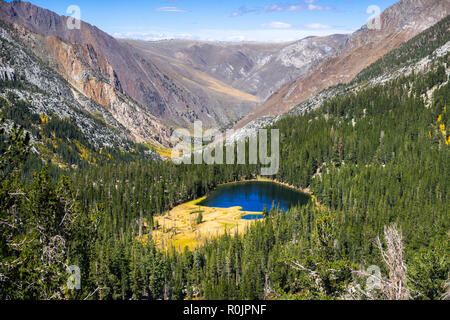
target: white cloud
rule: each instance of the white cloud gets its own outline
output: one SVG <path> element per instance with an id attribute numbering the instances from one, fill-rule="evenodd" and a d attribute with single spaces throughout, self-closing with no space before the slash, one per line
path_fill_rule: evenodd
<path id="1" fill-rule="evenodd" d="M 298 11 L 303 10 L 303 7 L 300 5 L 290 5 L 285 9 L 288 11 Z"/>
<path id="2" fill-rule="evenodd" d="M 281 6 L 276 4 L 272 5 L 268 5 L 264 7 L 264 11 L 275 12 L 280 12 L 284 10 L 285 9 Z"/>
<path id="3" fill-rule="evenodd" d="M 155 9 L 156 11 L 165 12 L 178 12 L 182 13 L 187 12 L 187 10 L 181 9 L 177 7 L 162 7 Z"/>
<path id="4" fill-rule="evenodd" d="M 330 6 L 315 5 L 311 3 L 310 3 L 307 8 L 310 11 L 315 11 L 313 10 L 322 11 L 326 11 L 334 9 Z"/>
<path id="5" fill-rule="evenodd" d="M 277 4 L 272 4 L 259 7 L 247 8 L 249 7 L 242 6 L 231 14 L 234 17 L 242 16 L 243 15 L 253 13 L 269 12 L 302 11 L 326 11 L 331 10 L 334 8 L 328 5 L 326 6 L 315 4 L 319 0 L 305 0 L 302 2 L 293 3 Z"/>
<path id="6" fill-rule="evenodd" d="M 309 24 L 305 25 L 306 28 L 311 29 L 331 29 L 332 27 L 328 25 L 317 23 L 311 23 L 313 24 Z"/>
<path id="7" fill-rule="evenodd" d="M 261 25 L 264 27 L 268 27 L 278 29 L 287 29 L 292 28 L 292 25 L 287 23 L 276 21 L 273 22 Z"/>

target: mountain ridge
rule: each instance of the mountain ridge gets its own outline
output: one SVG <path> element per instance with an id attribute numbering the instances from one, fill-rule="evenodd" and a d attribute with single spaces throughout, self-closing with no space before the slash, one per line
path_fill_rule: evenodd
<path id="1" fill-rule="evenodd" d="M 106 108 L 110 108 L 111 101 L 103 101 L 102 90 L 107 91 L 118 100 L 120 95 L 126 95 L 139 104 L 141 110 L 161 119 L 161 123 L 154 124 L 162 130 L 157 134 L 162 143 L 168 144 L 167 132 L 170 126 L 186 126 L 198 119 L 210 125 L 225 124 L 242 115 L 228 114 L 209 108 L 207 98 L 191 93 L 171 79 L 164 73 L 151 61 L 137 54 L 135 50 L 126 44 L 120 43 L 115 39 L 94 26 L 81 21 L 80 30 L 68 30 L 67 25 L 67 17 L 60 16 L 48 10 L 37 7 L 27 2 L 10 2 L 0 1 L 0 19 L 20 25 L 29 30 L 44 37 L 41 57 L 54 56 L 56 64 L 53 66 L 68 79 L 77 84 L 79 90 Z M 115 108 L 120 109 L 122 113 L 131 112 L 133 107 L 117 101 Z M 149 139 L 136 129 L 135 135 L 141 140 Z M 73 54 L 70 60 L 66 59 L 65 50 L 71 50 Z M 72 70 L 72 60 L 77 61 L 78 65 L 77 70 Z M 90 84 L 92 77 L 95 81 L 95 85 Z M 150 125 L 148 131 L 153 131 Z"/>
<path id="2" fill-rule="evenodd" d="M 168 134 L 173 127 L 190 127 L 195 120 L 200 120 L 208 127 L 227 127 L 244 116 L 286 82 L 292 80 L 305 73 L 313 62 L 317 62 L 330 53 L 326 42 L 315 48 L 315 41 L 321 41 L 310 37 L 295 42 L 283 44 L 283 48 L 288 50 L 280 60 L 261 72 L 245 74 L 260 63 L 265 66 L 270 55 L 253 60 L 254 52 L 247 56 L 240 50 L 235 50 L 230 57 L 231 61 L 235 60 L 239 67 L 235 65 L 235 71 L 228 71 L 234 67 L 223 60 L 222 66 L 214 61 L 210 62 L 208 67 L 218 65 L 216 71 L 210 72 L 195 65 L 193 70 L 183 63 L 176 67 L 167 63 L 168 55 L 163 59 L 142 50 L 137 50 L 129 40 L 117 40 L 95 27 L 82 21 L 80 30 L 67 30 L 67 17 L 60 16 L 52 12 L 21 1 L 6 2 L 2 0 L 0 4 L 0 19 L 20 25 L 29 30 L 45 37 L 44 41 L 45 45 L 40 57 L 54 56 L 54 68 L 89 98 L 109 109 L 116 110 L 114 116 L 126 126 L 133 125 L 120 114 L 132 113 L 132 107 L 119 101 L 121 94 L 126 95 L 152 116 L 156 117 L 148 128 L 144 125 L 131 126 L 130 129 L 137 141 L 148 140 L 149 136 L 142 132 L 141 128 L 150 131 L 159 143 L 168 144 Z M 304 49 L 290 48 L 300 43 L 305 44 L 306 50 L 300 59 L 297 55 Z M 263 45 L 254 43 L 245 43 L 238 46 L 256 46 L 258 50 Z M 202 52 L 206 43 L 197 43 L 196 47 Z M 106 99 L 102 92 L 107 92 L 115 99 Z M 76 70 L 72 69 L 72 60 L 77 61 L 78 66 Z M 70 46 L 71 58 L 63 52 Z M 234 77 L 219 76 L 228 72 Z M 223 46 L 223 44 L 208 45 L 212 47 Z M 343 41 L 337 41 L 336 46 L 341 46 Z M 271 44 L 263 44 L 267 47 L 278 46 Z M 280 49 L 268 53 L 278 54 Z M 299 62 L 304 64 L 299 67 L 294 66 Z"/>
<path id="3" fill-rule="evenodd" d="M 194 121 L 201 120 L 205 127 L 212 127 L 241 129 L 256 119 L 281 115 L 287 112 L 306 99 L 333 85 L 350 82 L 361 70 L 414 36 L 450 11 L 448 2 L 440 0 L 401 0 L 381 14 L 381 30 L 370 30 L 366 25 L 351 35 L 332 35 L 324 37 L 308 37 L 294 42 L 270 44 L 258 43 L 218 43 L 187 40 L 175 40 L 148 42 L 125 39 L 116 39 L 91 25 L 81 21 L 81 30 L 68 30 L 67 18 L 25 2 L 18 1 L 8 2 L 0 0 L 0 19 L 16 24 L 21 43 L 52 68 L 80 93 L 104 108 L 104 112 L 110 124 L 119 123 L 135 142 L 150 142 L 157 145 L 170 146 L 170 134 L 175 127 L 191 127 Z M 11 71 L 6 64 L 3 71 L 6 75 Z"/>
<path id="4" fill-rule="evenodd" d="M 118 41 L 127 43 L 146 54 L 152 59 L 162 56 L 168 59 L 172 59 L 177 63 L 187 68 L 191 67 L 234 88 L 255 96 L 261 101 L 263 101 L 286 83 L 291 81 L 308 72 L 314 65 L 326 58 L 337 54 L 342 48 L 348 36 L 337 34 L 323 37 L 309 37 L 296 41 L 281 43 L 266 43 L 256 42 L 250 43 L 211 42 L 184 40 L 146 41 L 122 39 Z"/>
<path id="5" fill-rule="evenodd" d="M 233 129 L 240 129 L 256 119 L 260 118 L 280 115 L 287 112 L 295 106 L 330 86 L 350 82 L 361 71 L 395 48 L 436 23 L 450 13 L 450 2 L 439 0 L 401 0 L 384 11 L 380 16 L 381 30 L 371 30 L 365 25 L 350 36 L 341 55 L 327 60 L 322 63 L 314 70 L 305 76 L 295 80 L 281 88 L 262 104 L 237 123 Z"/>

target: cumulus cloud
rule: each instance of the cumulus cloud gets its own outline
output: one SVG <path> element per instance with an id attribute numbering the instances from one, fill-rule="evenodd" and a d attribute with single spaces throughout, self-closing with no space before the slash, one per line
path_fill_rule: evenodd
<path id="1" fill-rule="evenodd" d="M 262 24 L 263 27 L 268 27 L 278 29 L 287 29 L 292 28 L 292 25 L 287 23 L 276 21 L 271 22 L 266 24 Z"/>
<path id="2" fill-rule="evenodd" d="M 332 27 L 328 25 L 317 23 L 311 23 L 313 24 L 309 24 L 305 25 L 306 28 L 311 29 L 331 29 Z"/>

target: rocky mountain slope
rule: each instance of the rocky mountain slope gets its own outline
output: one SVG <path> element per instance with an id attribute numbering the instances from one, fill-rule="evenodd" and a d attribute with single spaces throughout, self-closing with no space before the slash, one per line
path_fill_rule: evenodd
<path id="1" fill-rule="evenodd" d="M 415 73 L 423 73 L 428 69 L 433 68 L 433 63 L 440 58 L 450 53 L 450 15 L 426 30 L 387 54 L 368 67 L 361 71 L 350 83 L 331 86 L 323 90 L 318 94 L 312 96 L 296 106 L 288 112 L 284 114 L 270 116 L 265 116 L 252 121 L 234 132 L 233 140 L 239 140 L 254 134 L 258 129 L 275 125 L 276 122 L 285 117 L 290 116 L 294 116 L 317 109 L 322 105 L 324 101 L 352 92 L 356 94 L 363 89 L 385 83 L 391 80 Z M 432 95 L 429 91 L 423 99 L 427 99 Z M 447 74 L 450 74 L 450 69 L 447 64 Z"/>
<path id="2" fill-rule="evenodd" d="M 39 36 L 20 27 L 0 20 L 0 116 L 6 122 L 1 121 L 1 127 L 9 132 L 13 125 L 20 125 L 31 134 L 31 139 L 33 143 L 33 153 L 36 157 L 35 166 L 40 160 L 49 161 L 62 168 L 76 167 L 80 165 L 95 164 L 104 161 L 112 161 L 120 158 L 124 159 L 127 153 L 135 153 L 136 144 L 132 141 L 135 137 L 131 131 L 114 117 L 112 113 L 93 100 L 86 97 L 46 63 L 33 53 L 28 44 L 33 43 L 40 43 Z M 146 157 L 159 158 L 155 153 L 143 147 L 140 153 Z M 26 45 L 22 44 L 26 37 Z"/>
<path id="3" fill-rule="evenodd" d="M 6 98 L 9 93 L 14 93 L 19 99 L 31 103 L 32 111 L 40 115 L 47 115 L 51 113 L 61 118 L 70 118 L 85 132 L 90 134 L 85 135 L 91 140 L 92 144 L 98 147 L 111 146 L 125 146 L 124 141 L 131 137 L 131 133 L 98 104 L 84 96 L 40 60 L 21 44 L 18 37 L 23 36 L 24 30 L 10 24 L 0 21 L 0 79 L 3 88 L 0 96 Z M 109 128 L 104 121 L 95 120 L 100 117 L 111 123 Z M 25 33 L 31 42 L 33 38 L 32 33 Z"/>
<path id="4" fill-rule="evenodd" d="M 439 21 L 450 13 L 450 1 L 444 0 L 401 0 L 383 12 L 380 17 L 380 28 L 370 28 L 366 25 L 348 37 L 342 51 L 336 56 L 327 59 L 315 69 L 311 69 L 309 73 L 286 85 L 276 92 L 266 101 L 236 124 L 235 129 L 241 128 L 256 119 L 269 116 L 276 116 L 287 112 L 295 106 L 330 86 L 349 82 L 362 70 L 389 52 Z"/>
<path id="5" fill-rule="evenodd" d="M 5 2 L 0 0 L 0 19 L 21 26 L 23 35 L 20 41 L 82 94 L 102 106 L 122 125 L 128 129 L 136 141 L 150 141 L 167 145 L 170 128 L 179 126 L 188 127 L 196 120 L 201 120 L 205 126 L 227 127 L 246 115 L 281 86 L 309 72 L 312 67 L 325 59 L 336 55 L 342 49 L 347 36 L 333 36 L 321 38 L 307 38 L 296 42 L 281 44 L 235 43 L 212 43 L 185 41 L 144 42 L 115 39 L 93 26 L 81 21 L 81 29 L 72 29 L 67 26 L 68 18 L 22 1 Z M 28 29 L 34 34 L 30 39 L 26 34 Z"/>
<path id="6" fill-rule="evenodd" d="M 35 42 L 27 44 L 35 54 L 47 62 L 56 71 L 87 97 L 94 100 L 112 113 L 114 117 L 132 132 L 138 140 L 149 140 L 149 135 L 167 145 L 167 126 L 187 126 L 197 119 L 201 120 L 207 125 L 224 125 L 242 116 L 244 112 L 256 106 L 256 99 L 252 97 L 237 97 L 238 103 L 229 105 L 229 111 L 223 109 L 219 103 L 211 104 L 207 96 L 192 92 L 180 85 L 163 72 L 150 60 L 137 53 L 135 49 L 125 43 L 120 42 L 92 25 L 82 22 L 80 29 L 70 29 L 67 25 L 67 18 L 25 2 L 17 1 L 10 2 L 0 1 L 0 19 L 16 24 L 40 36 L 33 38 Z M 28 39 L 23 37 L 24 44 Z"/>
<path id="7" fill-rule="evenodd" d="M 208 42 L 181 40 L 175 40 L 151 42 L 132 40 L 119 40 L 129 44 L 154 61 L 158 61 L 157 65 L 178 79 L 185 78 L 187 74 L 199 84 L 203 78 L 213 79 L 233 88 L 256 97 L 258 101 L 264 101 L 278 89 L 284 85 L 308 73 L 316 65 L 326 59 L 337 55 L 343 48 L 347 40 L 347 35 L 334 35 L 325 37 L 309 37 L 298 41 L 286 43 L 249 43 Z"/>
<path id="8" fill-rule="evenodd" d="M 70 30 L 67 26 L 67 17 L 61 17 L 47 10 L 37 7 L 26 2 L 8 2 L 0 1 L 0 19 L 15 24 L 15 39 L 56 72 L 80 93 L 103 107 L 119 123 L 130 131 L 136 141 L 152 141 L 163 143 L 167 142 L 167 127 L 153 114 L 158 114 L 158 108 L 163 109 L 164 101 L 171 95 L 176 95 L 176 90 L 167 90 L 167 96 L 163 98 L 158 90 L 162 87 L 172 85 L 156 67 L 145 61 L 139 61 L 139 57 L 133 55 L 131 51 L 98 29 L 82 22 L 80 30 Z M 143 84 L 145 77 L 147 84 L 155 83 L 158 87 L 150 87 Z M 142 102 L 153 100 L 146 107 L 142 107 Z M 152 82 L 156 77 L 158 81 Z"/>
<path id="9" fill-rule="evenodd" d="M 289 43 L 274 44 L 254 43 L 218 43 L 178 40 L 151 42 L 115 39 L 93 26 L 83 22 L 80 29 L 72 29 L 67 26 L 68 18 L 25 2 L 18 1 L 8 2 L 0 0 L 0 20 L 13 24 L 8 31 L 4 31 L 22 51 L 59 76 L 77 104 L 89 112 L 93 112 L 124 136 L 138 142 L 149 142 L 154 145 L 170 146 L 170 132 L 175 127 L 190 127 L 195 120 L 201 120 L 206 127 L 219 127 L 224 129 L 234 125 L 235 129 L 243 128 L 254 120 L 262 118 L 262 122 L 287 112 L 306 99 L 333 85 L 350 82 L 360 71 L 384 55 L 446 16 L 450 10 L 450 2 L 445 0 L 402 0 L 386 10 L 381 16 L 379 30 L 365 26 L 351 35 L 335 35 L 324 37 L 311 37 Z M 0 64 L 0 76 L 10 80 L 18 75 L 45 91 L 61 87 L 45 82 L 40 83 L 38 75 L 30 75 L 29 68 L 3 60 Z"/>

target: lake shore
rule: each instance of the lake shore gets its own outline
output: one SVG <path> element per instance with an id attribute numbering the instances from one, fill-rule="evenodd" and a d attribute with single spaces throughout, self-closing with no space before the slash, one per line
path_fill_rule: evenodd
<path id="1" fill-rule="evenodd" d="M 152 231 L 150 235 L 157 244 L 162 250 L 168 250 L 172 247 L 181 252 L 186 247 L 192 250 L 201 245 L 205 244 L 209 240 L 217 237 L 227 232 L 231 234 L 237 233 L 242 235 L 254 221 L 242 219 L 242 216 L 253 214 L 262 214 L 258 212 L 242 211 L 242 207 L 237 206 L 228 208 L 215 208 L 202 206 L 198 204 L 206 198 L 203 197 L 177 206 L 171 210 L 164 216 L 157 216 L 154 218 L 157 225 L 156 229 Z M 201 223 L 196 223 L 196 217 L 201 213 L 203 218 Z"/>
<path id="2" fill-rule="evenodd" d="M 217 185 L 217 187 L 233 184 L 239 183 L 252 182 L 269 182 L 273 183 L 290 188 L 291 189 L 298 191 L 305 194 L 312 195 L 313 195 L 312 191 L 308 188 L 300 188 L 274 179 L 266 178 L 259 176 L 257 178 L 230 182 Z"/>
<path id="3" fill-rule="evenodd" d="M 274 179 L 266 178 L 259 176 L 257 178 L 231 182 L 226 183 L 218 185 L 217 187 L 233 184 L 239 183 L 252 182 L 263 182 L 274 183 L 279 185 L 284 186 L 297 191 L 308 195 L 311 196 L 312 200 L 314 203 L 316 207 L 320 208 L 320 210 L 327 210 L 327 208 L 319 202 L 317 198 L 314 195 L 312 191 L 308 188 L 300 188 Z"/>
<path id="4" fill-rule="evenodd" d="M 207 207 L 200 204 L 209 196 L 206 196 L 186 202 L 175 207 L 164 215 L 155 217 L 156 229 L 152 231 L 150 235 L 161 249 L 166 250 L 172 247 L 180 251 L 186 246 L 192 250 L 212 239 L 224 234 L 225 232 L 243 234 L 248 227 L 257 220 L 246 220 L 241 218 L 246 215 L 262 214 L 262 212 L 243 211 L 242 207 L 237 206 L 226 208 Z M 272 183 L 289 188 L 298 192 L 314 197 L 312 193 L 309 189 L 304 189 L 271 179 L 258 176 L 257 178 L 230 182 L 217 185 L 216 189 L 223 186 L 242 183 L 255 182 L 263 182 Z M 199 224 L 195 223 L 196 217 L 200 212 L 203 217 L 203 221 Z"/>

